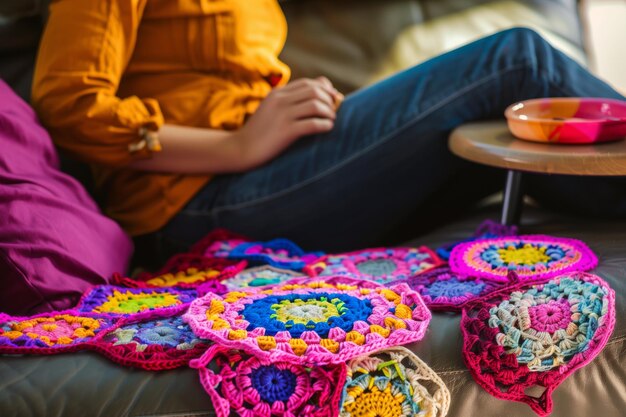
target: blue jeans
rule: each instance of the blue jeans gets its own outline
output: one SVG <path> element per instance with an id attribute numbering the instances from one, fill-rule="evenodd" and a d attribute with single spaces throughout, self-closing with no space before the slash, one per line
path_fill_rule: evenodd
<path id="1" fill-rule="evenodd" d="M 549 96 L 592 96 L 625 99 L 615 91 L 530 30 L 518 28 L 501 32 L 435 58 L 347 96 L 338 113 L 334 129 L 330 132 L 300 139 L 276 159 L 255 170 L 240 174 L 218 176 L 209 183 L 156 235 L 166 255 L 183 250 L 214 228 L 222 227 L 260 239 L 287 236 L 307 249 L 344 250 L 380 244 L 399 230 L 410 231 L 419 226 L 429 225 L 443 213 L 464 210 L 472 202 L 502 187 L 503 171 L 471 164 L 452 155 L 447 148 L 447 138 L 453 128 L 470 121 L 501 118 L 507 105 L 520 100 Z M 529 180 L 528 191 L 542 200 L 542 193 L 552 203 L 575 201 L 586 193 L 603 192 L 614 200 L 611 210 L 618 214 L 626 213 L 625 182 L 621 180 L 543 176 L 540 181 Z M 575 205 L 584 211 L 593 213 L 595 207 L 608 210 L 593 196 L 598 202 L 587 207 Z"/>

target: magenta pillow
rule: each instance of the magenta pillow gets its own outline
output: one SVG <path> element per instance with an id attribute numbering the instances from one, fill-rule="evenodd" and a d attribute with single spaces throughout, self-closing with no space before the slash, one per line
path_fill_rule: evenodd
<path id="1" fill-rule="evenodd" d="M 82 292 L 93 285 L 106 284 L 113 273 L 126 271 L 132 250 L 132 242 L 116 223 L 102 215 L 97 206 L 78 181 L 59 171 L 59 161 L 53 144 L 47 132 L 39 123 L 33 110 L 0 79 L 0 311 L 12 314 L 30 314 L 74 306 Z"/>

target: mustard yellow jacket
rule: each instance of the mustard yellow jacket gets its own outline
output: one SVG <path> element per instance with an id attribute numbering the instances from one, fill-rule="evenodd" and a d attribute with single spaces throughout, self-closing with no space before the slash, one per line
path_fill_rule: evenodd
<path id="1" fill-rule="evenodd" d="M 97 187 L 105 198 L 105 213 L 117 220 L 132 236 L 159 230 L 211 177 L 134 171 L 125 167 L 135 158 L 150 158 L 151 150 L 146 147 L 136 150 L 142 128 L 157 130 L 163 123 L 220 129 L 237 129 L 275 85 L 286 84 L 290 75 L 288 67 L 278 59 L 286 37 L 286 21 L 276 0 L 58 0 L 51 3 L 49 19 L 41 42 L 33 84 L 32 102 L 42 122 L 49 130 L 56 144 L 70 154 L 92 165 Z"/>

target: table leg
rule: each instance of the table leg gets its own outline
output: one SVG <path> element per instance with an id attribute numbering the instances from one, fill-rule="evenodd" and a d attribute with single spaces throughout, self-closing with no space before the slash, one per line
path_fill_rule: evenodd
<path id="1" fill-rule="evenodd" d="M 520 220 L 523 202 L 522 172 L 513 170 L 509 170 L 507 173 L 506 183 L 504 193 L 501 223 L 505 225 L 514 225 L 518 224 Z"/>

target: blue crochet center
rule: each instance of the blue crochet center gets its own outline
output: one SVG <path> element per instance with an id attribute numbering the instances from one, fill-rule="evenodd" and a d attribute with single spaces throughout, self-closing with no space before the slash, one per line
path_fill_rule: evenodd
<path id="1" fill-rule="evenodd" d="M 372 312 L 372 306 L 370 300 L 339 293 L 325 293 L 303 294 L 272 295 L 256 300 L 246 305 L 241 314 L 245 320 L 249 322 L 246 330 L 250 331 L 257 328 L 264 328 L 266 336 L 274 336 L 281 331 L 289 331 L 292 338 L 298 338 L 306 331 L 313 331 L 321 337 L 327 337 L 331 328 L 337 327 L 347 332 L 352 330 L 354 322 L 359 321 L 368 322 L 368 318 Z M 340 316 L 330 316 L 327 321 L 317 322 L 310 321 L 306 324 L 295 323 L 291 320 L 284 323 L 271 317 L 276 312 L 272 307 L 281 303 L 281 301 L 287 300 L 292 302 L 298 299 L 304 301 L 314 300 L 327 301 L 337 300 L 344 303 L 344 313 Z"/>
<path id="2" fill-rule="evenodd" d="M 253 387 L 259 394 L 262 400 L 272 405 L 275 401 L 282 401 L 286 402 L 294 394 L 297 383 L 297 376 L 287 369 L 283 370 L 278 369 L 275 365 L 269 365 L 267 366 L 262 366 L 253 370 L 250 375 Z"/>
<path id="3" fill-rule="evenodd" d="M 140 343 L 151 345 L 156 344 L 173 348 L 184 343 L 190 343 L 197 339 L 188 325 L 183 321 L 181 315 L 176 317 L 159 319 L 147 322 L 137 323 L 123 328 L 133 328 L 137 330 L 135 337 Z"/>
<path id="4" fill-rule="evenodd" d="M 426 289 L 425 293 L 433 298 L 442 297 L 447 297 L 447 298 L 464 296 L 469 294 L 478 295 L 484 290 L 486 284 L 473 281 L 460 281 L 456 278 L 452 278 L 447 280 L 435 281 L 431 286 Z"/>

